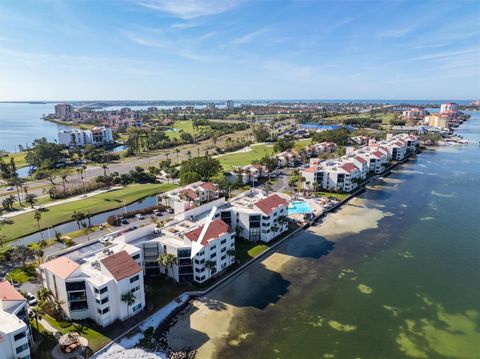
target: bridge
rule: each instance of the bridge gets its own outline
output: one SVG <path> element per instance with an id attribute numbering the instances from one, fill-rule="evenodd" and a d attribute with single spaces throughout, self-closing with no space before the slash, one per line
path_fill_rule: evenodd
<path id="1" fill-rule="evenodd" d="M 478 129 L 473 130 L 475 129 L 465 129 L 459 128 L 461 129 L 455 129 L 454 132 L 457 133 L 480 133 L 480 129 L 476 130 Z"/>

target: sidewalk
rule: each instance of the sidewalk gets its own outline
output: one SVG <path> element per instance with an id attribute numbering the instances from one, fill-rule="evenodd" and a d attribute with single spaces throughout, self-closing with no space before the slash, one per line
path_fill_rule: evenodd
<path id="1" fill-rule="evenodd" d="M 104 193 L 113 191 L 114 190 L 121 189 L 124 187 L 113 187 L 107 190 L 96 190 L 87 194 L 79 195 L 61 200 L 52 202 L 41 206 L 45 208 L 54 206 L 67 203 L 78 201 L 83 199 L 88 198 Z M 27 208 L 17 211 L 7 213 L 2 216 L 5 218 L 11 218 L 16 216 L 22 214 L 30 212 L 35 211 L 40 207 L 37 207 L 32 208 Z"/>
<path id="2" fill-rule="evenodd" d="M 39 322 L 45 329 L 54 335 L 57 340 L 61 337 L 61 333 L 52 326 L 44 319 L 40 319 Z"/>

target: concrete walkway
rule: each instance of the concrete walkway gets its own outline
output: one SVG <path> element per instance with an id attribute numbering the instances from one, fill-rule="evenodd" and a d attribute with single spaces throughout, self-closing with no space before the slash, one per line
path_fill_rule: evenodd
<path id="1" fill-rule="evenodd" d="M 54 335 L 57 340 L 61 337 L 61 333 L 47 322 L 45 319 L 40 319 L 39 322 L 45 329 Z"/>
<path id="2" fill-rule="evenodd" d="M 77 201 L 92 197 L 103 193 L 110 192 L 114 190 L 122 189 L 125 187 L 113 187 L 107 190 L 97 190 L 89 193 L 68 198 L 62 200 L 56 201 L 32 208 L 27 208 L 17 211 L 7 213 L 2 216 L 5 218 L 9 218 L 14 217 L 18 215 L 30 212 L 35 211 L 40 207 L 50 207 L 63 204 Z"/>

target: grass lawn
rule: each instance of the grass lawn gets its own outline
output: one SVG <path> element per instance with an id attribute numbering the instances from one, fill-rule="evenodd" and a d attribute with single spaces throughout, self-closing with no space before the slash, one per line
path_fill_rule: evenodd
<path id="1" fill-rule="evenodd" d="M 32 322 L 32 328 L 35 345 L 32 349 L 32 353 L 34 354 L 34 358 L 43 359 L 49 359 L 52 357 L 51 352 L 58 342 L 54 336 L 49 332 L 38 322 L 38 329 L 35 319 Z"/>
<path id="2" fill-rule="evenodd" d="M 245 241 L 236 241 L 235 248 L 236 253 L 236 257 L 241 263 L 245 263 L 254 258 L 260 254 L 268 248 L 268 245 L 261 243 L 252 243 Z"/>
<path id="3" fill-rule="evenodd" d="M 174 189 L 176 185 L 168 184 L 134 184 L 122 189 L 96 195 L 92 197 L 51 207 L 47 207 L 47 211 L 43 212 L 40 222 L 40 228 L 44 229 L 51 226 L 71 220 L 72 213 L 76 210 L 84 213 L 89 212 L 93 214 L 121 207 L 124 203 L 131 203 L 141 198 Z M 6 241 L 10 241 L 34 232 L 38 230 L 37 224 L 33 217 L 35 212 L 31 212 L 12 217 L 13 223 L 6 225 L 2 228 L 0 233 L 6 237 Z"/>
<path id="4" fill-rule="evenodd" d="M 325 192 L 315 192 L 316 196 L 334 197 L 335 198 L 339 200 L 342 200 L 351 195 L 352 194 L 343 193 Z"/>
<path id="5" fill-rule="evenodd" d="M 168 137 L 172 139 L 175 138 L 180 138 L 180 134 L 183 132 L 185 133 L 189 133 L 193 135 L 195 131 L 194 130 L 191 120 L 184 120 L 180 121 L 175 121 L 173 125 L 171 127 L 175 129 L 175 131 L 167 131 L 166 133 Z M 208 126 L 199 126 L 197 132 L 200 133 L 205 130 L 209 130 L 211 128 Z"/>
<path id="6" fill-rule="evenodd" d="M 11 278 L 14 282 L 19 283 L 24 283 L 28 281 L 31 281 L 35 279 L 35 266 L 32 264 L 30 264 L 25 271 L 23 268 L 17 268 L 9 272 L 9 274 L 8 278 L 10 279 L 11 276 Z"/>
<path id="7" fill-rule="evenodd" d="M 89 346 L 94 352 L 99 349 L 112 340 L 110 338 L 95 330 L 82 324 L 74 322 L 71 323 L 67 322 L 58 322 L 52 317 L 46 314 L 42 317 L 63 335 L 69 332 L 77 332 L 88 340 Z"/>
<path id="8" fill-rule="evenodd" d="M 251 163 L 254 160 L 258 160 L 262 158 L 266 155 L 273 155 L 273 145 L 268 144 L 258 144 L 256 145 L 251 145 L 251 150 L 247 152 L 240 152 L 227 154 L 219 156 L 218 158 L 225 171 L 233 170 L 233 166 L 244 166 Z"/>
<path id="9" fill-rule="evenodd" d="M 10 163 L 10 159 L 13 157 L 17 168 L 21 168 L 27 166 L 27 163 L 25 159 L 25 152 L 19 152 L 17 153 L 10 153 L 7 157 L 3 157 L 3 159 L 6 163 Z"/>

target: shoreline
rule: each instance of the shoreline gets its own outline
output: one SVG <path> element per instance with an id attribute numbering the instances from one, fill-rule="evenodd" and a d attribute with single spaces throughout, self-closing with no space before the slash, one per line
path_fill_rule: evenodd
<path id="1" fill-rule="evenodd" d="M 156 330 L 161 330 L 157 337 L 159 341 L 165 344 L 163 353 L 169 352 L 170 347 L 166 338 L 169 330 L 178 320 L 178 316 L 187 311 L 190 307 L 194 306 L 193 301 L 228 283 L 250 266 L 270 255 L 274 255 L 277 247 L 286 242 L 301 231 L 320 224 L 322 224 L 318 222 L 329 214 L 333 214 L 366 191 L 368 185 L 378 179 L 390 176 L 392 170 L 408 162 L 413 155 L 421 154 L 421 150 L 417 150 L 416 152 L 412 153 L 402 161 L 396 162 L 387 167 L 383 172 L 368 179 L 361 183 L 355 191 L 332 207 L 295 229 L 266 249 L 258 255 L 221 279 L 203 291 L 185 292 L 172 301 L 175 301 L 185 296 L 189 297 L 184 303 L 165 315 L 165 317 L 157 326 Z M 131 332 L 140 327 L 142 323 L 130 329 L 116 340 L 109 343 L 106 346 L 95 353 L 95 357 L 105 352 L 118 341 L 125 337 Z M 129 348 L 123 348 L 126 350 L 135 348 L 138 343 L 136 343 Z M 164 306 L 152 315 L 152 317 L 164 309 Z M 147 352 L 149 350 L 143 349 Z"/>

